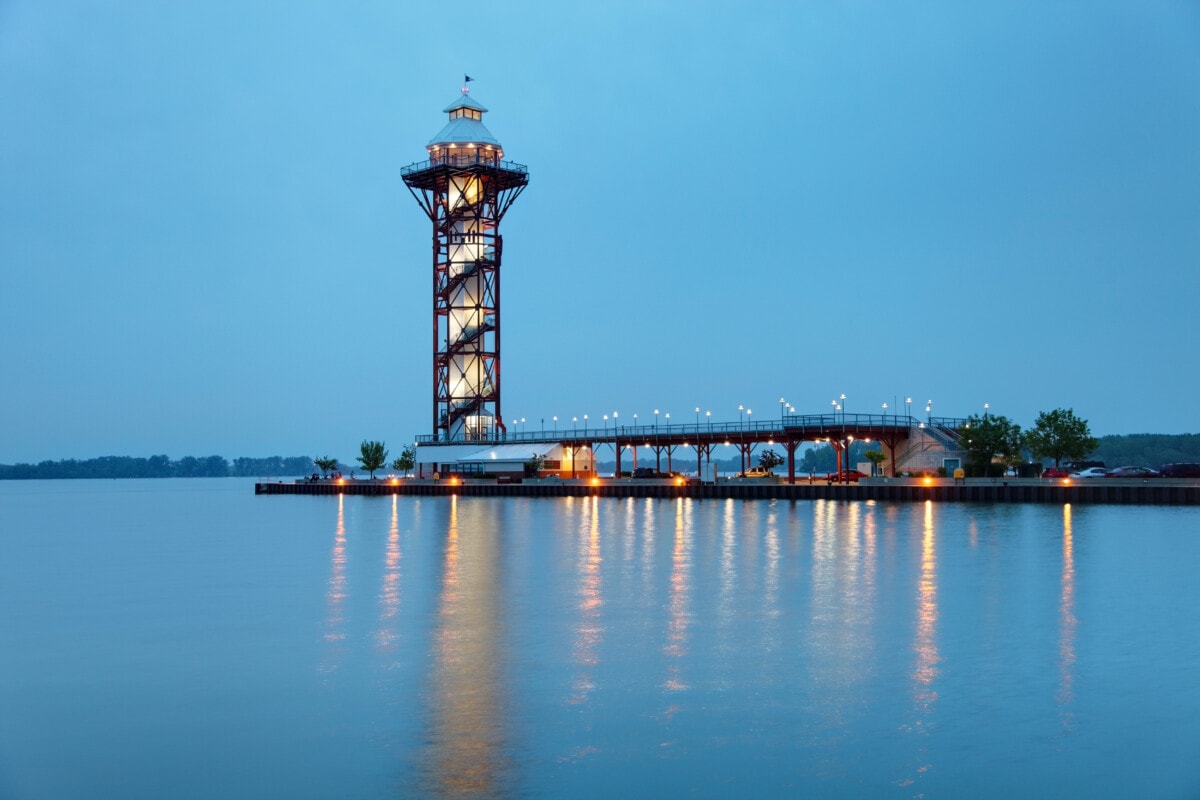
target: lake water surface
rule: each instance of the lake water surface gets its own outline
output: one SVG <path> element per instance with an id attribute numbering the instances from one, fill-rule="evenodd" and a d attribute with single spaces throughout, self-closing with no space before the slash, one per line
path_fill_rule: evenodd
<path id="1" fill-rule="evenodd" d="M 564 498 L 255 497 L 251 480 L 0 482 L 0 798 L 771 797 L 1107 797 L 1198 798 L 1200 792 L 1200 508 Z"/>

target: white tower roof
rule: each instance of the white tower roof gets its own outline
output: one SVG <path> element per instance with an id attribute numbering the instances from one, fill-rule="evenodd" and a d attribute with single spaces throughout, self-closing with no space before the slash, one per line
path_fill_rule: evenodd
<path id="1" fill-rule="evenodd" d="M 482 114 L 488 109 L 467 95 L 464 89 L 464 94 L 442 110 L 450 115 L 450 119 L 446 126 L 429 142 L 428 146 L 447 144 L 489 144 L 500 148 L 500 144 L 481 121 Z"/>

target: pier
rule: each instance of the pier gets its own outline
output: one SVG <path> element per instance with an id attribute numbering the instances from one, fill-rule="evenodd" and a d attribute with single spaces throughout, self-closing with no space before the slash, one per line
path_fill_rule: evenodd
<path id="1" fill-rule="evenodd" d="M 593 479 L 584 480 L 532 479 L 518 483 L 487 479 L 416 480 L 407 479 L 290 481 L 260 482 L 254 487 L 257 495 L 322 495 L 523 497 L 538 498 L 579 497 L 729 499 L 750 500 L 819 500 L 905 502 L 967 502 L 996 503 L 1200 505 L 1200 481 L 1179 479 L 1062 481 L 1039 479 L 912 479 L 873 478 L 854 483 L 799 482 L 793 483 L 767 479 L 723 480 L 711 484 L 685 480 Z"/>

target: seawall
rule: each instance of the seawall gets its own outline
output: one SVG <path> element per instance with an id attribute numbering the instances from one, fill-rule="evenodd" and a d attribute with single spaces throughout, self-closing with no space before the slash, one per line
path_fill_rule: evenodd
<path id="1" fill-rule="evenodd" d="M 256 495 L 381 495 L 514 497 L 616 497 L 649 498 L 831 500 L 871 500 L 897 502 L 939 502 L 1200 505 L 1200 482 L 1161 479 L 1141 481 L 1091 480 L 1066 483 L 1036 479 L 979 479 L 956 483 L 951 479 L 889 479 L 875 478 L 856 484 L 799 483 L 747 480 L 708 484 L 645 480 L 535 480 L 518 483 L 484 481 L 372 480 L 273 482 L 256 483 Z"/>

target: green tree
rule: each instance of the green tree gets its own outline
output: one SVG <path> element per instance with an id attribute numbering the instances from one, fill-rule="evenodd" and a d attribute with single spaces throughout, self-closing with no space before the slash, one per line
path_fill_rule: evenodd
<path id="1" fill-rule="evenodd" d="M 776 467 L 785 463 L 785 459 L 775 451 L 769 449 L 763 451 L 759 457 L 759 466 L 771 471 Z"/>
<path id="2" fill-rule="evenodd" d="M 544 457 L 535 453 L 524 463 L 524 473 L 526 477 L 537 477 L 540 471 L 544 466 Z"/>
<path id="3" fill-rule="evenodd" d="M 313 463 L 321 470 L 323 478 L 327 477 L 328 473 L 337 469 L 338 463 L 337 459 L 326 456 L 313 459 Z"/>
<path id="4" fill-rule="evenodd" d="M 967 454 L 967 469 L 970 475 L 983 477 L 996 473 L 992 463 L 998 460 L 1003 464 L 1011 463 L 1015 459 L 1020 457 L 1023 441 L 1020 426 L 1011 422 L 1003 415 L 970 416 L 960 433 L 960 444 Z"/>
<path id="5" fill-rule="evenodd" d="M 369 472 L 372 481 L 375 477 L 374 472 L 384 466 L 387 462 L 388 453 L 383 442 L 379 441 L 370 441 L 364 440 L 360 446 L 360 455 L 357 459 L 363 469 Z"/>
<path id="6" fill-rule="evenodd" d="M 404 448 L 400 456 L 394 460 L 391 466 L 394 469 L 400 470 L 407 476 L 415 466 L 415 450 L 411 445 Z"/>
<path id="7" fill-rule="evenodd" d="M 1034 425 L 1025 435 L 1025 444 L 1035 458 L 1053 458 L 1055 466 L 1059 466 L 1062 459 L 1083 460 L 1097 448 L 1098 440 L 1091 436 L 1087 421 L 1075 416 L 1072 409 L 1056 409 L 1050 412 L 1041 412 Z"/>
<path id="8" fill-rule="evenodd" d="M 880 450 L 868 450 L 863 453 L 864 457 L 871 461 L 875 467 L 875 471 L 878 472 L 878 468 L 887 458 L 885 454 Z"/>

